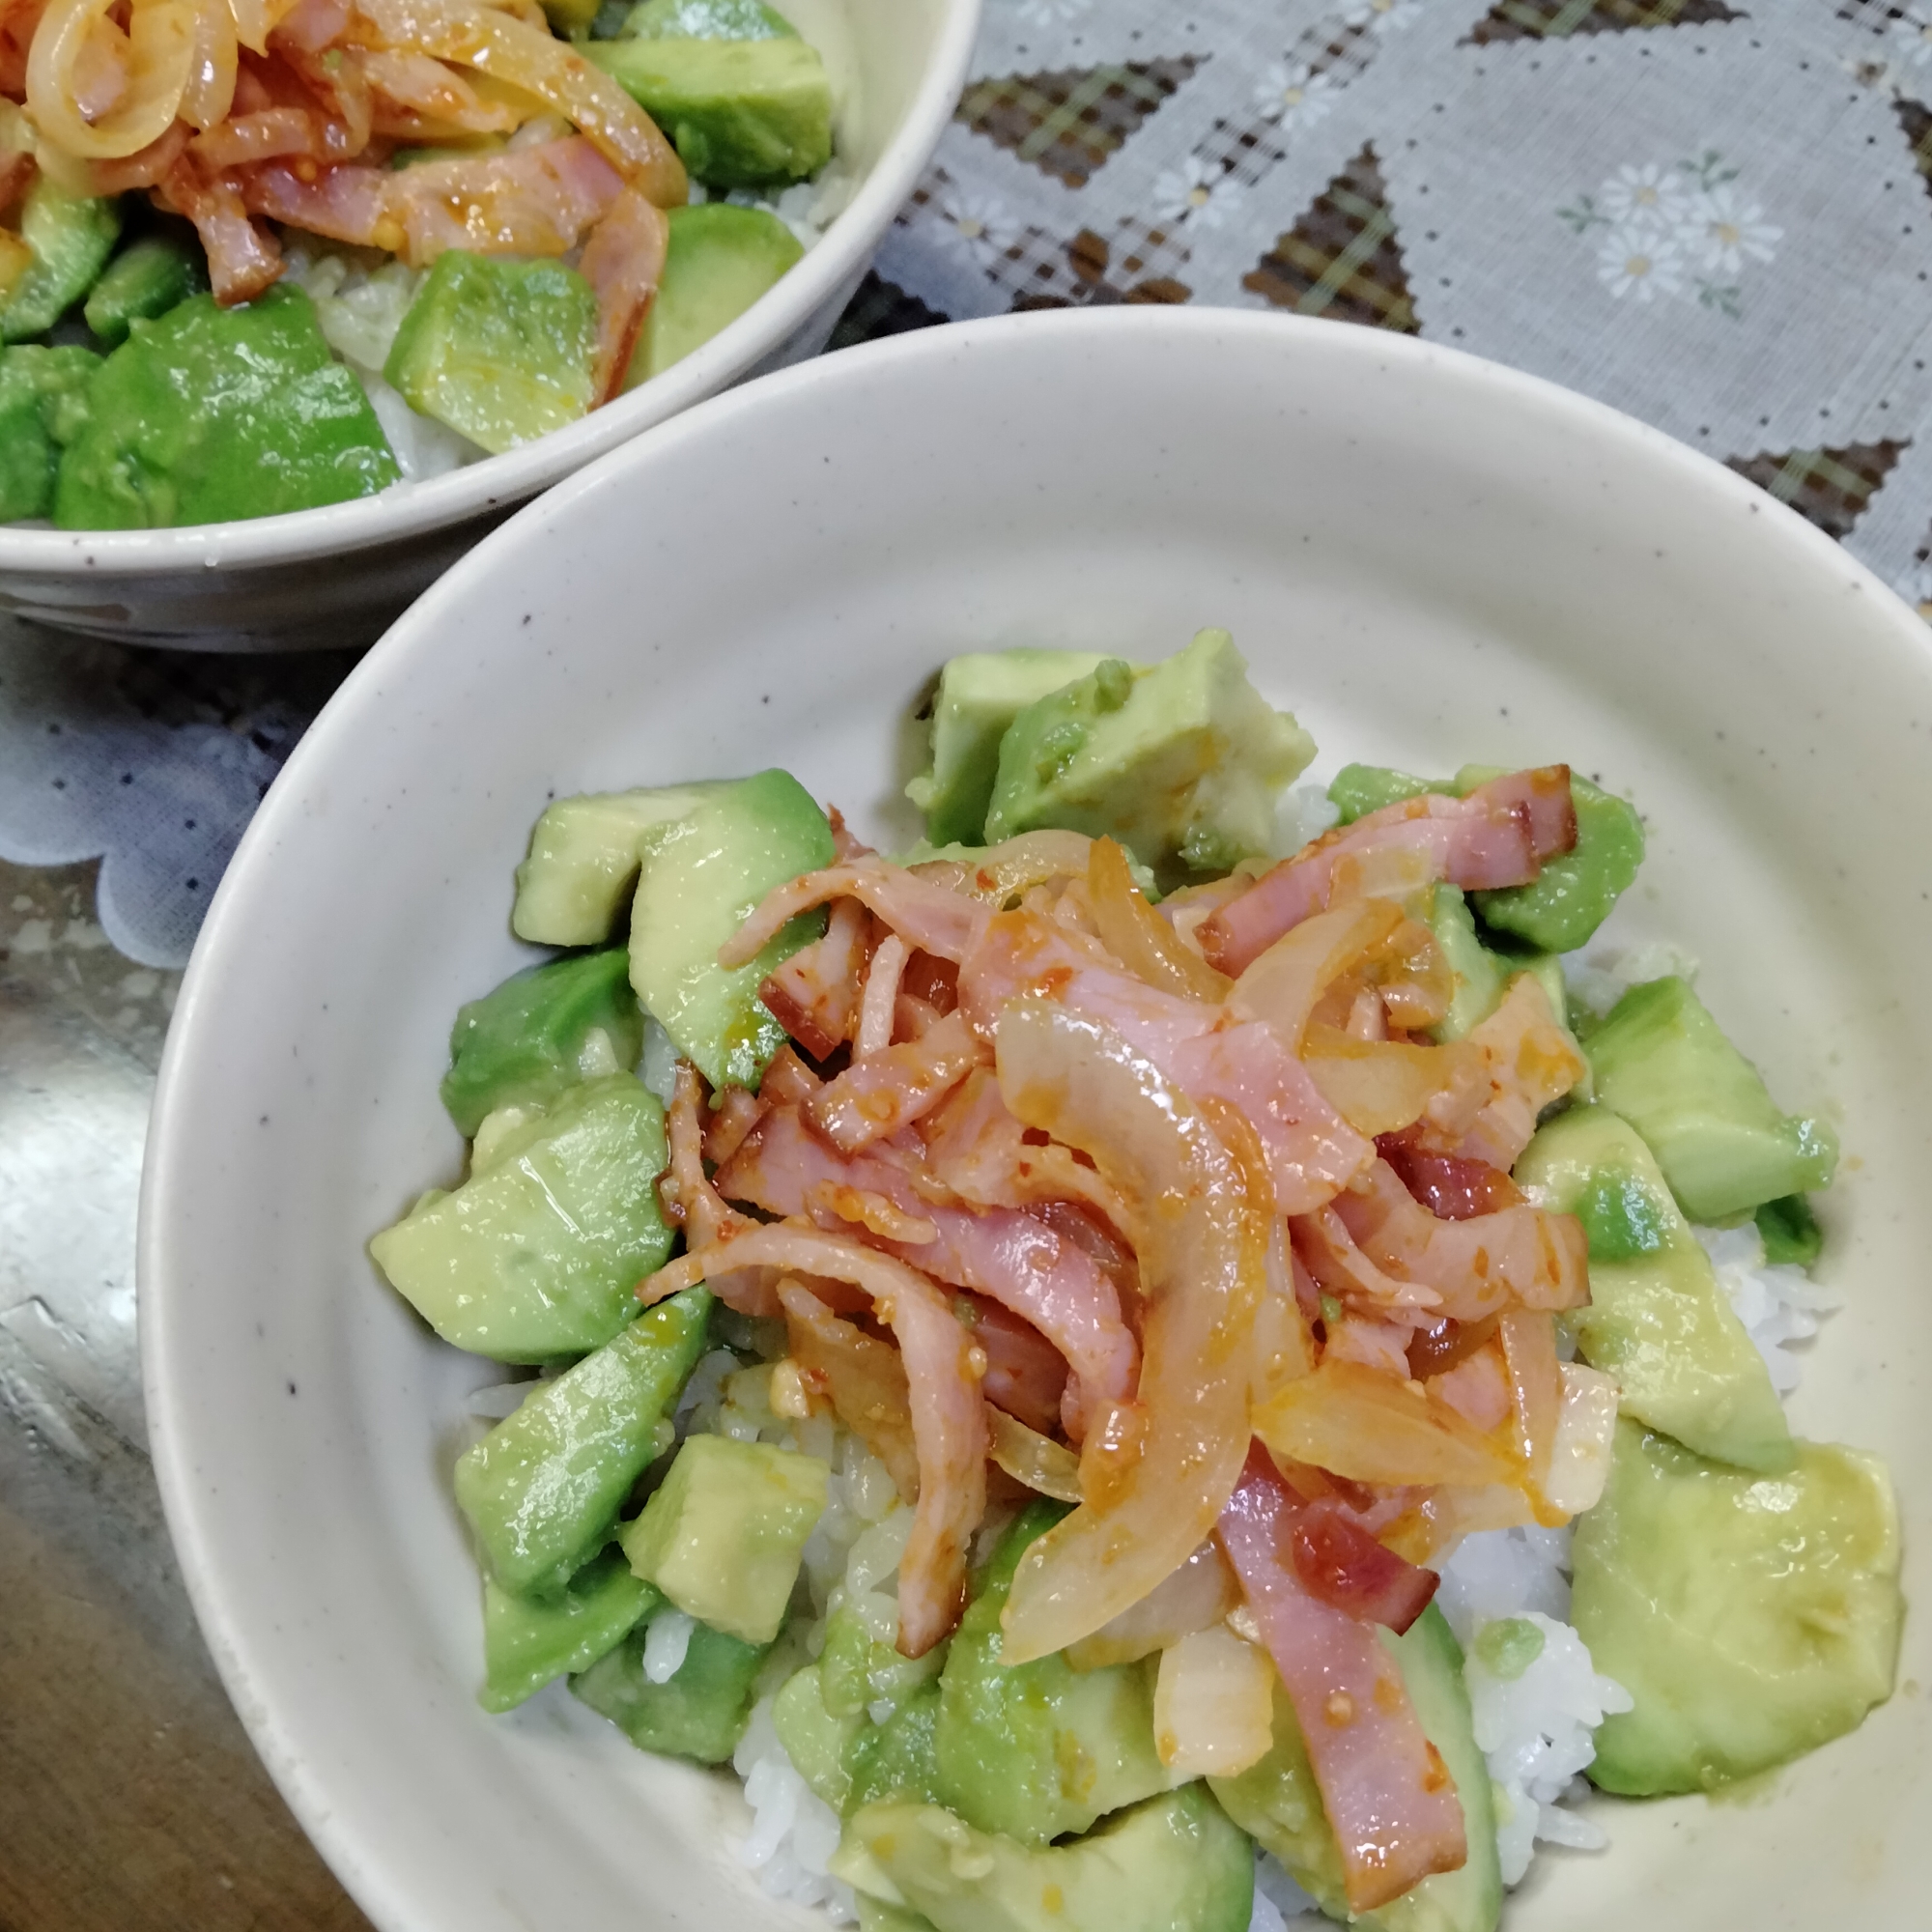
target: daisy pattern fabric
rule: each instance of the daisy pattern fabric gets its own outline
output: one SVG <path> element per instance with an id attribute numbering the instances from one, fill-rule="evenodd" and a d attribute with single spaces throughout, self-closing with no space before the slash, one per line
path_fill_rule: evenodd
<path id="1" fill-rule="evenodd" d="M 1728 463 L 1818 524 L 1932 616 L 1932 0 L 990 0 L 969 87 L 931 168 L 893 230 L 844 335 L 1045 305 L 1165 300 L 1277 309 L 1423 335 L 1492 356 L 1594 395 Z"/>

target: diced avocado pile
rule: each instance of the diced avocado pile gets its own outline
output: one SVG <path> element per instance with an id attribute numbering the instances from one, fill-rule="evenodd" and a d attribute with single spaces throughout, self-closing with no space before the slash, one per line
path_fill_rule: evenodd
<path id="1" fill-rule="evenodd" d="M 558 1678 L 644 1748 L 717 1764 L 733 1753 L 760 1693 L 793 1767 L 844 1826 L 835 1864 L 874 1932 L 1064 1932 L 1150 1923 L 1173 1932 L 1245 1932 L 1253 1906 L 1251 1840 L 1273 1853 L 1326 1912 L 1346 1918 L 1341 1859 L 1290 1702 L 1277 1694 L 1268 1754 L 1241 1775 L 1179 1785 L 1153 1747 L 1154 1657 L 1076 1671 L 1064 1653 L 1007 1667 L 999 1622 L 1021 1555 L 1065 1510 L 1035 1501 L 975 1574 L 963 1620 L 946 1644 L 908 1662 L 851 1602 L 833 1609 L 812 1663 L 786 1637 L 807 1545 L 828 1504 L 828 1465 L 792 1449 L 673 1429 L 679 1392 L 706 1349 L 744 1341 L 697 1286 L 638 1314 L 634 1289 L 674 1244 L 654 1186 L 668 1161 L 663 1101 L 633 1071 L 660 1033 L 716 1087 L 755 1087 L 785 1037 L 757 996 L 762 979 L 825 927 L 823 912 L 795 917 L 745 966 L 721 967 L 717 952 L 770 891 L 835 859 L 827 815 L 787 773 L 562 799 L 542 812 L 517 874 L 512 927 L 525 942 L 570 950 L 460 1009 L 440 1094 L 471 1154 L 460 1186 L 431 1192 L 369 1245 L 387 1278 L 448 1341 L 550 1374 L 457 1464 L 454 1488 L 484 1569 L 485 1708 L 506 1711 Z M 1696 1790 L 1750 1775 L 1843 1733 L 1889 1692 L 1900 1620 L 1897 1525 L 1885 1470 L 1867 1456 L 1793 1439 L 1764 1362 L 1730 1307 L 1690 1222 L 1757 1219 L 1771 1261 L 1813 1259 L 1821 1236 L 1804 1196 L 1833 1179 L 1837 1144 L 1823 1122 L 1787 1117 L 1682 979 L 1639 984 L 1585 1031 L 1587 1087 L 1540 1126 L 1514 1174 L 1530 1198 L 1583 1224 L 1593 1296 L 1567 1321 L 1578 1354 L 1618 1382 L 1621 1413 L 1605 1498 L 1577 1522 L 1573 1617 L 1594 1659 L 1635 1701 L 1599 1730 L 1596 1782 L 1633 1796 Z M 1029 650 L 953 658 L 937 686 L 930 769 L 911 786 L 933 844 L 953 852 L 1043 827 L 1108 833 L 1170 885 L 1268 855 L 1276 796 L 1313 755 L 1306 734 L 1256 694 L 1226 632 L 1204 631 L 1178 656 L 1145 670 L 1095 654 Z M 1459 1039 L 1497 1009 L 1514 975 L 1535 974 L 1559 1018 L 1570 1013 L 1557 954 L 1585 941 L 1636 873 L 1643 833 L 1628 805 L 1576 779 L 1578 844 L 1531 885 L 1490 894 L 1435 887 L 1426 911 L 1455 984 L 1438 1038 Z M 1381 1932 L 1494 1932 L 1502 1892 L 1492 1791 L 1454 1634 L 1433 1607 L 1403 1636 L 1381 1634 L 1463 1804 L 1469 1857 L 1360 1920 Z M 1431 788 L 1402 774 L 1350 765 L 1330 788 L 1346 818 Z M 33 386 L 0 404 L 44 421 L 64 407 L 61 352 L 38 352 Z M 719 12 L 756 25 L 759 0 L 646 0 L 656 22 Z M 1493 774 L 1468 767 L 1442 790 L 1465 791 Z"/>
<path id="2" fill-rule="evenodd" d="M 208 294 L 203 252 L 186 224 L 156 216 L 139 198 L 75 197 L 41 175 L 24 197 L 18 233 L 32 259 L 0 298 L 0 522 L 47 517 L 62 528 L 126 529 L 224 522 L 323 506 L 376 493 L 400 479 L 396 457 L 356 377 L 333 358 L 306 296 L 284 282 L 248 303 L 222 310 Z M 668 132 L 700 190 L 774 192 L 817 173 L 832 156 L 834 96 L 820 54 L 763 0 L 642 0 L 611 40 L 583 42 L 584 54 L 612 73 Z M 566 264 L 451 250 L 439 257 L 411 304 L 383 372 L 412 409 L 496 455 L 581 418 L 592 405 L 598 300 L 584 275 Z M 790 228 L 765 209 L 718 201 L 668 211 L 667 257 L 622 385 L 637 386 L 700 348 L 766 294 L 804 254 Z M 560 33 L 585 34 L 600 12 L 594 0 L 557 0 L 550 14 Z M 93 344 L 41 342 L 78 307 Z M 457 150 L 401 149 L 394 166 L 450 157 Z M 128 210 L 146 217 L 146 230 L 115 255 Z"/>

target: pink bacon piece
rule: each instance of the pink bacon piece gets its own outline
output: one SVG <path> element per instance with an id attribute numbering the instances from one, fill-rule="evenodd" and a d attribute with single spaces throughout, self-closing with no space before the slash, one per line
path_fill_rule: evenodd
<path id="1" fill-rule="evenodd" d="M 983 1401 L 973 1362 L 972 1332 L 956 1319 L 946 1297 L 917 1269 L 849 1239 L 792 1222 L 753 1229 L 675 1262 L 645 1283 L 639 1297 L 650 1303 L 700 1281 L 753 1266 L 852 1283 L 871 1297 L 876 1315 L 893 1329 L 907 1375 L 912 1426 L 919 1465 L 919 1496 L 899 1574 L 899 1649 L 905 1657 L 921 1657 L 952 1632 L 964 1602 L 967 1549 L 984 1512 L 988 1435 Z"/>
<path id="2" fill-rule="evenodd" d="M 855 1063 L 812 1095 L 803 1110 L 810 1127 L 842 1152 L 854 1153 L 914 1122 L 940 1105 L 975 1066 L 990 1063 L 990 1052 L 956 1012 L 932 1022 L 918 1038 L 887 1046 Z"/>
<path id="3" fill-rule="evenodd" d="M 1479 1321 L 1513 1304 L 1552 1312 L 1582 1305 L 1588 1300 L 1587 1247 L 1581 1224 L 1574 1216 L 1553 1214 L 1524 1203 L 1458 1220 L 1437 1219 L 1410 1195 L 1394 1168 L 1378 1157 L 1358 1188 L 1336 1197 L 1332 1209 L 1369 1263 L 1386 1276 L 1433 1291 L 1431 1313 L 1463 1321 Z"/>
<path id="4" fill-rule="evenodd" d="M 729 969 L 747 963 L 795 915 L 842 897 L 861 901 L 913 948 L 954 962 L 963 958 L 982 930 L 988 916 L 986 908 L 965 895 L 873 857 L 861 857 L 789 882 L 768 895 L 720 952 L 717 963 Z"/>
<path id="5" fill-rule="evenodd" d="M 178 156 L 161 184 L 165 199 L 193 224 L 207 255 L 213 297 L 224 306 L 245 301 L 263 293 L 283 272 L 280 249 L 273 237 L 252 220 L 236 178 L 223 173 L 205 178 L 185 152 Z"/>
<path id="6" fill-rule="evenodd" d="M 1033 1325 L 1065 1356 L 1078 1380 L 1085 1413 L 1131 1396 L 1138 1378 L 1138 1349 L 1122 1317 L 1117 1288 L 1090 1256 L 1031 1214 L 1005 1208 L 979 1209 L 936 1204 L 923 1197 L 910 1170 L 877 1153 L 843 1158 L 816 1141 L 792 1109 L 774 1110 L 715 1179 L 721 1193 L 768 1212 L 790 1216 L 810 1215 L 832 1197 L 816 1190 L 840 1187 L 881 1200 L 902 1214 L 924 1222 L 934 1231 L 929 1240 L 899 1242 L 874 1236 L 872 1244 L 916 1265 L 937 1279 L 985 1294 Z"/>
<path id="7" fill-rule="evenodd" d="M 814 1058 L 822 1061 L 852 1037 L 856 1027 L 872 935 L 871 914 L 858 899 L 841 899 L 832 906 L 825 933 L 781 963 L 760 985 L 759 999 L 785 1029 Z"/>
<path id="8" fill-rule="evenodd" d="M 580 266 L 598 300 L 598 329 L 592 379 L 592 408 L 611 400 L 624 386 L 632 356 L 665 265 L 668 237 L 668 217 L 636 188 L 625 187 L 593 228 Z"/>
<path id="9" fill-rule="evenodd" d="M 1337 861 L 1398 848 L 1410 849 L 1426 862 L 1430 878 L 1472 890 L 1514 886 L 1534 880 L 1544 860 L 1573 848 L 1577 835 L 1569 767 L 1560 765 L 1509 775 L 1476 788 L 1463 798 L 1434 792 L 1386 806 L 1319 838 L 1264 874 L 1254 885 L 1211 913 L 1197 928 L 1198 943 L 1211 964 L 1236 977 L 1275 941 L 1309 916 L 1327 908 Z"/>
<path id="10" fill-rule="evenodd" d="M 424 267 L 449 248 L 462 248 L 481 253 L 556 256 L 566 253 L 615 203 L 624 184 L 614 168 L 582 136 L 568 136 L 522 149 L 418 164 L 385 177 L 384 211 L 401 236 L 394 249 L 412 267 Z"/>
<path id="11" fill-rule="evenodd" d="M 1385 1904 L 1432 1873 L 1459 1868 L 1468 1857 L 1462 1809 L 1450 1773 L 1422 1730 L 1393 1658 L 1372 1625 L 1316 1598 L 1298 1576 L 1293 1540 L 1304 1512 L 1258 1446 L 1220 1519 L 1217 1531 L 1296 1714 L 1325 1811 L 1341 1848 L 1348 1903 L 1358 1914 Z"/>

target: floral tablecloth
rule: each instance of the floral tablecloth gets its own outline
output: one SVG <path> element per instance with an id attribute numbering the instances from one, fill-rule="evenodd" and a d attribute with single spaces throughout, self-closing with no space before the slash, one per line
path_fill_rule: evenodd
<path id="1" fill-rule="evenodd" d="M 1511 363 L 1604 399 L 1730 465 L 1804 513 L 1932 615 L 1932 0 L 1914 10 L 1875 0 L 992 0 L 958 114 L 834 340 L 836 347 L 914 327 L 1031 307 L 1154 300 L 1275 309 L 1427 336 Z M 287 750 L 346 666 L 339 660 L 240 668 L 67 641 L 0 630 L 0 859 L 43 866 L 99 856 L 99 923 L 118 949 L 147 966 L 181 963 L 225 857 Z"/>

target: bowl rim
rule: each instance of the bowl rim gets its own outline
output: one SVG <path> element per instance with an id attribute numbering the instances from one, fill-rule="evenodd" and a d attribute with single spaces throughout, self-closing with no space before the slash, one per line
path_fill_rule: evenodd
<path id="1" fill-rule="evenodd" d="M 934 0 L 941 14 L 930 58 L 896 131 L 822 237 L 766 297 L 669 371 L 560 430 L 434 478 L 350 501 L 251 520 L 147 530 L 24 529 L 0 525 L 0 574 L 89 575 L 90 579 L 123 577 L 167 570 L 269 567 L 355 553 L 422 536 L 527 498 L 741 379 L 853 278 L 863 274 L 891 221 L 912 193 L 957 105 L 980 22 L 983 0 Z"/>
<path id="2" fill-rule="evenodd" d="M 613 450 L 523 509 L 465 556 L 409 610 L 353 669 L 291 755 L 240 841 L 192 952 L 162 1055 L 145 1148 L 139 1200 L 136 1264 L 139 1336 L 150 1447 L 167 1523 L 197 1620 L 229 1695 L 259 1755 L 306 1833 L 359 1906 L 384 1932 L 413 1932 L 402 1897 L 380 1866 L 368 1864 L 253 1667 L 269 1637 L 231 1603 L 224 1576 L 233 1555 L 206 1520 L 190 1442 L 195 1406 L 189 1378 L 176 1359 L 170 1312 L 188 1295 L 192 1236 L 170 1226 L 176 1168 L 195 1155 L 177 1121 L 180 1090 L 204 1030 L 220 1028 L 222 1015 L 205 987 L 224 956 L 246 940 L 254 878 L 272 870 L 281 819 L 301 813 L 308 778 L 378 717 L 394 670 L 434 646 L 446 628 L 446 609 L 587 494 L 626 484 L 655 466 L 675 466 L 685 440 L 712 436 L 820 387 L 865 389 L 874 371 L 940 356 L 976 358 L 992 378 L 1003 355 L 1028 353 L 1042 338 L 1071 359 L 1101 359 L 1114 336 L 1167 337 L 1174 355 L 1196 355 L 1234 336 L 1286 357 L 1306 355 L 1412 363 L 1646 463 L 1665 467 L 1719 505 L 1768 519 L 1768 526 L 1848 591 L 1872 596 L 1911 649 L 1932 660 L 1932 627 L 1839 543 L 1723 464 L 1622 412 L 1543 378 L 1432 341 L 1298 316 L 1211 308 L 1111 307 L 1010 314 L 877 340 L 836 357 L 813 359 L 710 398 L 654 435 Z"/>

